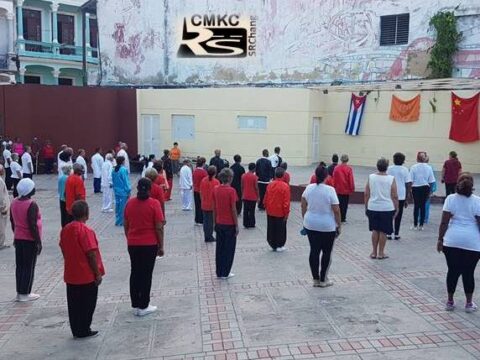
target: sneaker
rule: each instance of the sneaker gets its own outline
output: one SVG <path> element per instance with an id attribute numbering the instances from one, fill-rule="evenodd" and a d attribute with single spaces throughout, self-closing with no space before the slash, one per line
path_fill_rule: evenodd
<path id="1" fill-rule="evenodd" d="M 143 309 L 138 309 L 138 315 L 136 316 L 145 316 L 152 313 L 157 311 L 157 307 L 155 306 L 149 305 L 147 308 Z"/>
<path id="2" fill-rule="evenodd" d="M 424 229 L 424 227 L 423 226 L 419 226 L 418 229 L 418 231 L 423 231 Z"/>
<path id="3" fill-rule="evenodd" d="M 204 226 L 202 225 L 204 224 L 200 223 L 195 222 L 194 225 L 195 226 Z"/>
<path id="4" fill-rule="evenodd" d="M 138 316 L 139 308 L 132 308 L 132 311 L 133 315 Z"/>
<path id="5" fill-rule="evenodd" d="M 389 240 L 392 240 L 392 235 L 387 235 L 387 239 Z"/>
<path id="6" fill-rule="evenodd" d="M 321 287 L 320 283 L 321 285 L 321 283 L 319 279 L 313 279 L 313 287 Z"/>
<path id="7" fill-rule="evenodd" d="M 278 252 L 283 252 L 287 250 L 288 249 L 284 246 L 282 247 L 280 247 L 275 250 Z"/>
<path id="8" fill-rule="evenodd" d="M 91 338 L 95 337 L 99 335 L 99 333 L 98 331 L 94 331 L 90 330 L 86 335 L 78 336 L 74 336 L 74 338 L 79 339 Z"/>
<path id="9" fill-rule="evenodd" d="M 419 229 L 418 226 L 411 226 L 410 230 L 418 231 L 417 230 Z"/>
<path id="10" fill-rule="evenodd" d="M 220 277 L 219 278 L 223 280 L 226 280 L 235 276 L 235 275 L 234 273 L 230 273 L 228 276 Z"/>
<path id="11" fill-rule="evenodd" d="M 397 235 L 393 238 L 396 240 L 400 240 L 401 238 L 401 237 Z"/>
<path id="12" fill-rule="evenodd" d="M 473 313 L 473 312 L 477 311 L 478 308 L 477 305 L 473 302 L 469 303 L 468 302 L 465 306 L 465 312 L 469 313 Z"/>
<path id="13" fill-rule="evenodd" d="M 454 301 L 447 301 L 446 305 L 445 306 L 445 310 L 448 311 L 454 311 L 455 307 Z"/>
<path id="14" fill-rule="evenodd" d="M 322 281 L 319 282 L 319 286 L 323 288 L 328 287 L 333 285 L 333 282 L 327 279 L 324 279 L 326 280 L 322 282 Z"/>
<path id="15" fill-rule="evenodd" d="M 34 301 L 40 298 L 40 295 L 32 293 L 31 293 L 27 295 L 17 295 L 17 301 L 20 302 L 27 302 Z"/>

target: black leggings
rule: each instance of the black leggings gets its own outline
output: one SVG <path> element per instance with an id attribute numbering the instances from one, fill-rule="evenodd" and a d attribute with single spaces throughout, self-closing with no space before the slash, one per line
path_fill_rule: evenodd
<path id="1" fill-rule="evenodd" d="M 312 275 L 313 279 L 323 281 L 325 281 L 331 262 L 331 253 L 333 248 L 336 232 L 323 232 L 308 230 L 307 228 L 307 234 L 310 244 L 310 251 L 309 262 Z M 319 261 L 320 253 L 322 253 L 321 261 Z M 321 269 L 319 273 L 319 266 L 321 262 Z"/>
<path id="2" fill-rule="evenodd" d="M 475 286 L 474 274 L 476 266 L 480 258 L 480 252 L 451 247 L 443 246 L 443 252 L 445 256 L 448 268 L 447 276 L 446 280 L 447 284 L 447 291 L 451 294 L 455 293 L 456 288 L 459 276 L 461 275 L 465 294 L 471 294 L 474 292 Z"/>
<path id="3" fill-rule="evenodd" d="M 38 250 L 35 241 L 16 239 L 14 241 L 15 246 L 16 268 L 16 286 L 17 294 L 23 295 L 27 295 L 31 293 L 33 282 Z"/>
<path id="4" fill-rule="evenodd" d="M 403 214 L 404 206 L 406 200 L 399 200 L 398 213 L 394 220 L 394 232 L 395 236 L 398 236 L 399 234 L 401 222 Z"/>
<path id="5" fill-rule="evenodd" d="M 426 185 L 424 186 L 412 187 L 412 192 L 414 203 L 414 226 L 416 227 L 418 224 L 418 217 L 420 213 L 420 226 L 423 226 L 424 224 L 426 212 L 426 204 L 430 191 L 430 186 Z"/>
<path id="6" fill-rule="evenodd" d="M 201 207 L 201 201 L 200 192 L 194 191 L 194 195 L 195 213 L 195 223 L 199 224 L 203 224 L 203 213 Z"/>
<path id="7" fill-rule="evenodd" d="M 341 216 L 341 222 L 345 222 L 349 203 L 349 195 L 339 194 L 338 193 L 339 204 Z"/>
<path id="8" fill-rule="evenodd" d="M 131 262 L 130 289 L 131 304 L 132 308 L 146 309 L 149 306 L 152 277 L 158 248 L 157 244 L 152 246 L 128 246 L 128 251 L 130 256 Z"/>

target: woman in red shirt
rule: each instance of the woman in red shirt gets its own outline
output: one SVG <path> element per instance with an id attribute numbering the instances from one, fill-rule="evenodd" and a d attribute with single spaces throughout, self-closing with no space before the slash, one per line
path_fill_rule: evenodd
<path id="1" fill-rule="evenodd" d="M 205 242 L 213 242 L 216 240 L 213 236 L 213 228 L 214 224 L 213 217 L 213 189 L 221 184 L 216 178 L 216 166 L 209 166 L 207 172 L 207 177 L 204 177 L 201 182 L 200 186 L 201 208 L 203 213 L 203 226 L 204 236 Z"/>
<path id="2" fill-rule="evenodd" d="M 241 182 L 241 188 L 242 198 L 244 206 L 243 219 L 243 226 L 246 228 L 254 228 L 256 224 L 255 213 L 255 208 L 259 197 L 258 178 L 255 173 L 256 165 L 254 162 L 248 164 L 248 172 L 242 175 Z"/>
<path id="3" fill-rule="evenodd" d="M 215 220 L 216 242 L 216 276 L 222 279 L 227 279 L 234 276 L 230 271 L 232 267 L 235 253 L 236 244 L 236 240 L 238 233 L 238 226 L 236 205 L 237 199 L 237 194 L 234 188 L 230 185 L 233 179 L 233 172 L 230 168 L 225 168 L 218 174 L 218 180 L 222 183 L 213 190 L 213 211 Z"/>
<path id="4" fill-rule="evenodd" d="M 200 186 L 202 179 L 208 176 L 207 171 L 203 168 L 207 160 L 203 157 L 198 157 L 195 170 L 193 172 L 193 189 L 194 193 L 195 215 L 195 220 L 194 218 L 195 225 L 203 225 L 203 214 L 201 206 Z"/>
<path id="5" fill-rule="evenodd" d="M 125 209 L 124 230 L 126 235 L 131 263 L 130 286 L 130 296 L 134 315 L 140 316 L 144 316 L 156 311 L 158 307 L 150 305 L 150 294 L 152 277 L 156 256 L 164 256 L 163 238 L 164 216 L 162 212 L 160 204 L 157 200 L 150 198 L 151 184 L 151 180 L 142 177 L 137 184 L 137 196 L 128 200 Z"/>
<path id="6" fill-rule="evenodd" d="M 44 160 L 45 168 L 45 173 L 50 175 L 53 171 L 53 167 L 55 159 L 55 151 L 51 143 L 48 139 L 42 149 L 42 156 Z"/>
<path id="7" fill-rule="evenodd" d="M 333 172 L 333 176 L 334 186 L 338 196 L 341 215 L 341 221 L 342 223 L 346 222 L 346 217 L 348 206 L 349 201 L 349 197 L 355 190 L 355 186 L 354 182 L 353 171 L 351 167 L 347 164 L 349 160 L 349 156 L 345 154 L 341 156 L 341 164 L 336 166 Z"/>
<path id="8" fill-rule="evenodd" d="M 158 173 L 156 169 L 152 168 L 148 168 L 145 173 L 145 177 L 151 181 L 152 183 L 150 194 L 150 197 L 156 200 L 160 203 L 164 217 L 165 219 L 165 195 L 164 190 L 160 187 L 162 186 L 158 185 L 156 181 L 158 177 Z"/>
<path id="9" fill-rule="evenodd" d="M 98 291 L 98 286 L 102 283 L 102 278 L 105 273 L 95 232 L 85 224 L 89 217 L 89 211 L 88 204 L 82 200 L 77 200 L 72 207 L 72 213 L 74 221 L 63 228 L 60 235 L 60 245 L 64 259 L 64 279 L 67 289 L 67 301 L 70 327 L 74 338 L 80 338 L 91 337 L 97 335 L 99 331 L 92 331 L 90 328 L 97 301 Z"/>
<path id="10" fill-rule="evenodd" d="M 317 184 L 317 179 L 316 174 L 318 167 L 322 167 L 327 169 L 328 171 L 328 168 L 325 162 L 321 161 L 316 169 L 314 174 L 311 176 L 310 180 L 310 184 Z M 334 187 L 334 184 L 333 177 L 329 174 L 323 183 L 326 185 Z M 336 165 L 336 163 L 334 167 L 338 166 Z"/>

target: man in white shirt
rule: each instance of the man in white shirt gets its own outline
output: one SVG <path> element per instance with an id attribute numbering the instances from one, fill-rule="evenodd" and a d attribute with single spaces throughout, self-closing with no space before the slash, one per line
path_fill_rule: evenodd
<path id="1" fill-rule="evenodd" d="M 282 150 L 278 146 L 274 148 L 274 153 L 273 155 L 269 157 L 269 159 L 271 162 L 272 167 L 273 171 L 274 172 L 277 167 L 282 163 L 282 159 L 280 156 L 280 151 Z"/>
<path id="2" fill-rule="evenodd" d="M 10 168 L 10 164 L 12 160 L 12 154 L 10 150 L 11 149 L 11 145 L 6 142 L 3 143 L 4 149 L 3 153 L 5 172 L 5 183 L 8 191 L 12 189 L 13 180 L 12 182 L 11 175 L 12 173 Z"/>
<path id="3" fill-rule="evenodd" d="M 120 145 L 120 149 L 117 154 L 117 157 L 120 156 L 124 157 L 125 159 L 124 165 L 126 168 L 129 174 L 130 174 L 130 164 L 128 155 L 127 151 L 128 147 L 126 143 L 121 142 Z"/>
<path id="4" fill-rule="evenodd" d="M 14 153 L 13 152 L 11 157 L 12 159 L 10 166 L 12 173 L 11 177 L 13 182 L 13 196 L 14 198 L 18 197 L 17 186 L 19 182 L 23 177 L 22 171 L 22 167 L 18 162 L 19 158 L 18 154 Z"/>
<path id="5" fill-rule="evenodd" d="M 113 191 L 112 172 L 114 164 L 113 161 L 114 161 L 113 154 L 107 152 L 104 162 L 102 166 L 101 177 L 101 186 L 103 197 L 102 212 L 113 212 Z"/>
<path id="6" fill-rule="evenodd" d="M 82 176 L 83 178 L 83 180 L 87 180 L 88 176 L 87 174 L 88 172 L 87 164 L 85 159 L 86 153 L 84 149 L 79 149 L 78 151 L 78 155 L 75 161 L 75 163 L 82 165 L 84 172 Z"/>
<path id="7" fill-rule="evenodd" d="M 62 172 L 62 168 L 64 165 L 65 164 L 61 164 L 60 155 L 63 151 L 65 151 L 68 147 L 66 144 L 62 144 L 64 145 L 61 145 L 59 153 L 57 155 L 57 172 L 59 177 L 61 177 L 63 173 Z"/>
<path id="8" fill-rule="evenodd" d="M 25 148 L 25 152 L 23 154 L 21 158 L 23 176 L 24 178 L 28 178 L 32 179 L 33 177 L 33 171 L 34 171 L 32 158 L 31 153 L 32 151 L 30 146 L 26 146 Z"/>
<path id="9" fill-rule="evenodd" d="M 91 164 L 93 172 L 93 181 L 94 193 L 101 193 L 101 187 L 102 169 L 104 161 L 103 157 L 101 154 L 101 148 L 96 148 L 95 153 L 92 157 L 91 160 Z"/>
<path id="10" fill-rule="evenodd" d="M 193 179 L 192 170 L 190 166 L 190 160 L 184 160 L 183 165 L 180 171 L 179 186 L 181 190 L 182 202 L 182 210 L 187 211 L 192 211 L 192 197 Z"/>
<path id="11" fill-rule="evenodd" d="M 5 245 L 6 231 L 8 219 L 8 213 L 10 206 L 10 200 L 7 188 L 5 183 L 3 180 L 4 171 L 4 167 L 0 164 L 0 250 L 10 247 Z"/>

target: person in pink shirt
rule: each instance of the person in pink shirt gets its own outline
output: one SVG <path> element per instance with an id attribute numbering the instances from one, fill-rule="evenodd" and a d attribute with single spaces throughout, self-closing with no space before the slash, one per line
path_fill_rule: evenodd
<path id="1" fill-rule="evenodd" d="M 13 152 L 18 154 L 20 158 L 22 156 L 25 150 L 24 148 L 24 144 L 21 141 L 19 137 L 16 137 L 14 142 L 12 146 Z"/>
<path id="2" fill-rule="evenodd" d="M 30 178 L 23 178 L 17 185 L 18 196 L 11 204 L 10 219 L 14 238 L 16 265 L 16 277 L 17 301 L 24 302 L 37 300 L 40 296 L 31 292 L 34 278 L 34 274 L 37 256 L 42 252 L 42 243 L 41 239 L 42 229 L 42 221 L 39 208 L 35 201 L 31 199 L 35 192 L 35 183 Z"/>

